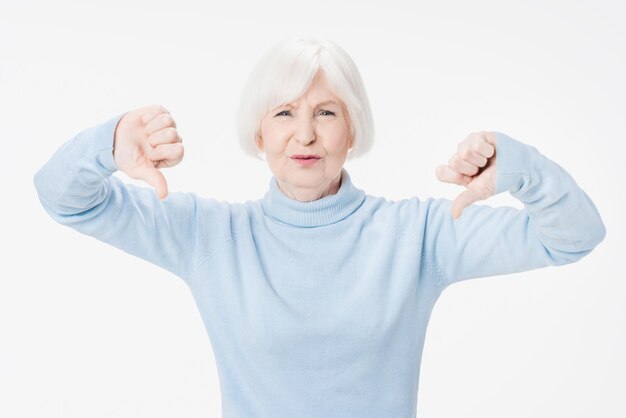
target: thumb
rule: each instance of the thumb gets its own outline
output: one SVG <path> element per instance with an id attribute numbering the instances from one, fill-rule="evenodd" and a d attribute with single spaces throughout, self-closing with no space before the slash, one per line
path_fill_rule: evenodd
<path id="1" fill-rule="evenodd" d="M 160 200 L 163 200 L 167 197 L 168 193 L 167 181 L 161 171 L 156 168 L 147 168 L 140 174 L 142 174 L 141 178 L 149 184 L 154 187 L 156 193 Z"/>
<path id="2" fill-rule="evenodd" d="M 481 199 L 479 194 L 475 191 L 471 189 L 466 189 L 461 193 L 457 196 L 452 205 L 451 213 L 454 219 L 458 219 L 461 215 L 463 210 L 477 201 Z"/>

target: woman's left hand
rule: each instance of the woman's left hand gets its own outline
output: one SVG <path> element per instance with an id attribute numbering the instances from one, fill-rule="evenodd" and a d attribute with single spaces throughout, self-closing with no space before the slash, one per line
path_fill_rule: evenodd
<path id="1" fill-rule="evenodd" d="M 451 212 L 454 219 L 458 219 L 464 209 L 477 201 L 486 199 L 495 193 L 496 185 L 496 133 L 483 131 L 469 134 L 458 146 L 457 151 L 450 159 L 447 165 L 439 165 L 436 170 L 436 176 L 441 181 L 465 186 L 467 188 L 457 196 L 453 203 Z"/>

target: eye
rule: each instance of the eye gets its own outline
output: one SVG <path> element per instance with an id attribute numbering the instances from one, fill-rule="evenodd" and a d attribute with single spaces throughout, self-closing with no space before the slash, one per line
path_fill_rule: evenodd
<path id="1" fill-rule="evenodd" d="M 334 112 L 325 110 L 321 110 L 320 113 L 324 116 L 334 116 L 335 114 Z M 276 114 L 275 117 L 278 116 L 286 116 L 286 114 L 290 114 L 290 112 L 289 110 L 285 110 Z"/>

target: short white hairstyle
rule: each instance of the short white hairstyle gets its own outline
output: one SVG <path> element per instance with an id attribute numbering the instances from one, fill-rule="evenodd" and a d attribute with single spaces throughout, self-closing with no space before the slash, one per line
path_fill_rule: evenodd
<path id="1" fill-rule="evenodd" d="M 351 133 L 354 139 L 353 145 L 347 156 L 348 160 L 364 155 L 372 148 L 374 139 L 374 124 L 368 97 L 360 74 L 352 58 L 337 44 L 325 38 L 311 37 L 313 38 L 286 38 L 273 45 L 261 55 L 253 69 L 243 89 L 235 120 L 238 139 L 245 154 L 261 160 L 262 151 L 258 147 L 256 140 L 259 133 L 261 121 L 269 111 L 298 99 L 305 93 L 318 70 L 323 70 L 334 94 L 344 102 L 351 122 Z"/>

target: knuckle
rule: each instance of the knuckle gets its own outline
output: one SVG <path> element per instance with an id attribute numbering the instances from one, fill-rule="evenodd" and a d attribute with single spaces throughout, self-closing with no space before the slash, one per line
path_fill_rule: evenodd
<path id="1" fill-rule="evenodd" d="M 166 127 L 165 133 L 166 139 L 171 140 L 177 140 L 178 138 L 178 134 L 176 128 L 172 127 L 168 127 L 167 129 Z"/>
<path id="2" fill-rule="evenodd" d="M 176 126 L 176 124 L 171 114 L 167 113 L 162 113 L 160 116 L 161 120 L 162 120 L 164 125 L 167 126 L 177 127 Z"/>
<path id="3" fill-rule="evenodd" d="M 483 198 L 489 196 L 490 194 L 489 188 L 484 185 L 480 184 L 476 184 L 474 187 L 474 189 L 479 195 L 479 196 Z"/>
<path id="4" fill-rule="evenodd" d="M 481 137 L 482 137 L 484 141 L 488 142 L 489 140 L 493 139 L 494 135 L 495 135 L 493 131 L 488 131 L 485 130 L 481 131 Z"/>
<path id="5" fill-rule="evenodd" d="M 457 154 L 455 154 L 452 158 L 450 162 L 449 166 L 457 171 L 460 171 L 465 167 L 467 163 L 465 163 L 463 159 Z"/>
<path id="6" fill-rule="evenodd" d="M 469 142 L 474 145 L 479 144 L 482 142 L 484 142 L 484 139 L 479 132 L 473 132 Z"/>
<path id="7" fill-rule="evenodd" d="M 439 167 L 438 174 L 438 179 L 443 182 L 450 183 L 455 183 L 455 171 L 451 168 L 448 166 L 443 165 Z"/>
<path id="8" fill-rule="evenodd" d="M 151 160 L 156 160 L 158 156 L 158 147 L 155 147 L 149 146 L 147 147 L 146 148 L 146 153 L 147 157 Z"/>

